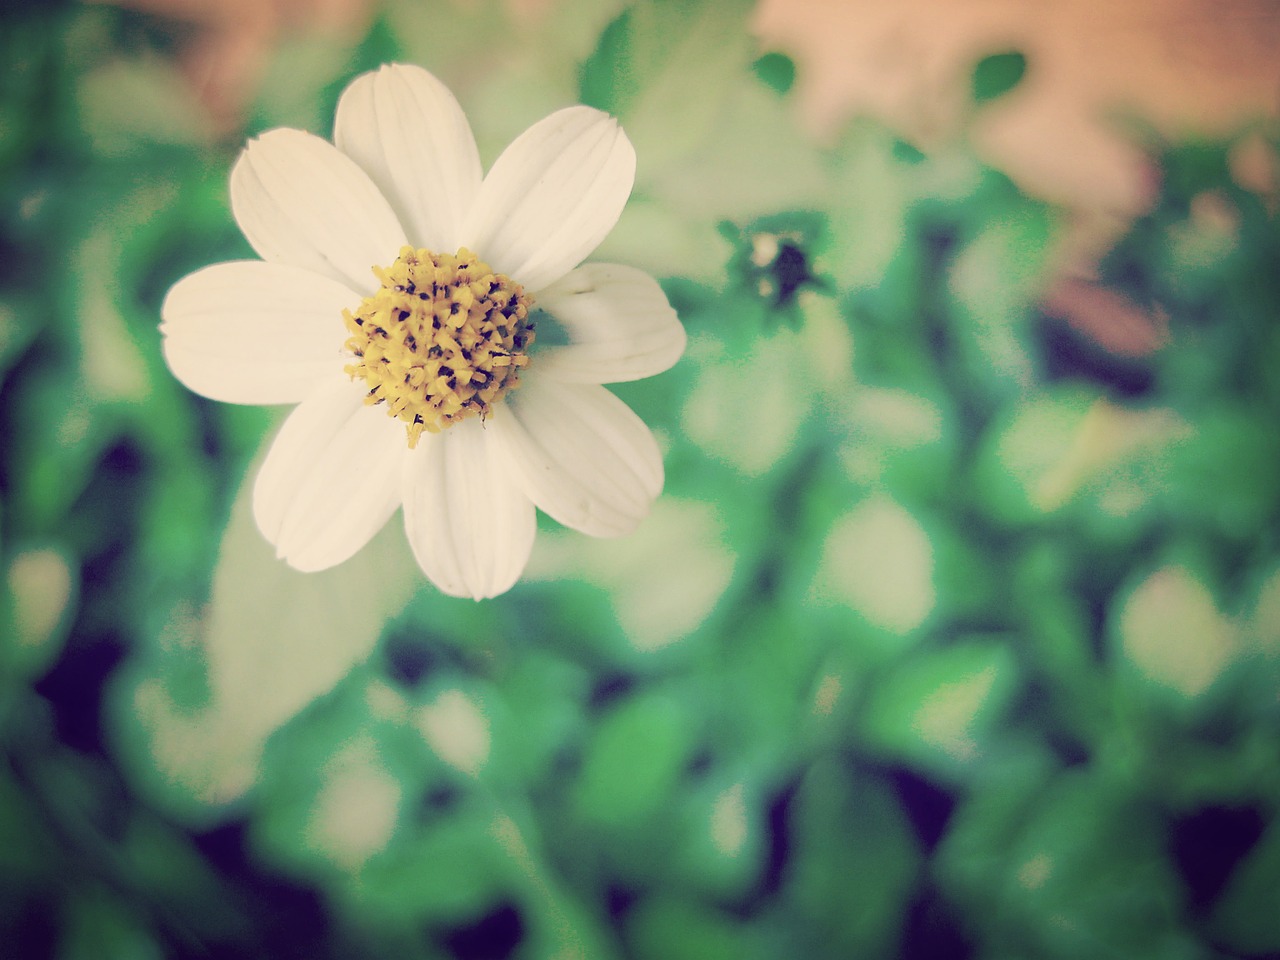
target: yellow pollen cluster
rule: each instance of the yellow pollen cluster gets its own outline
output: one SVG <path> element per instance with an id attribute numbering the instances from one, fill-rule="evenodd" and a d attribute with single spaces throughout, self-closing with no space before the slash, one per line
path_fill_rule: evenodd
<path id="1" fill-rule="evenodd" d="M 409 447 L 414 447 L 423 431 L 434 433 L 477 413 L 482 419 L 504 394 L 518 385 L 520 368 L 528 365 L 527 349 L 534 339 L 533 324 L 527 318 L 532 299 L 517 283 L 493 270 L 464 248 L 451 256 L 405 246 L 392 266 L 372 268 L 381 286 L 354 311 L 343 311 L 350 336 L 345 347 L 356 359 L 343 369 L 354 379 L 360 377 L 369 385 L 366 404 L 386 403 L 388 414 L 407 422 Z"/>

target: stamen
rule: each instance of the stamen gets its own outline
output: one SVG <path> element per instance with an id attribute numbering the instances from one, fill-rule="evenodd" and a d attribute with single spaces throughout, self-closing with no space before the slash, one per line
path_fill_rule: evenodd
<path id="1" fill-rule="evenodd" d="M 534 339 L 533 324 L 527 320 L 532 299 L 519 284 L 492 269 L 464 248 L 453 255 L 405 246 L 392 266 L 372 268 L 381 288 L 343 316 L 351 336 L 344 345 L 356 361 L 343 368 L 353 379 L 363 378 L 369 387 L 366 404 L 386 403 L 388 414 L 406 422 L 409 447 L 414 447 L 423 431 L 435 433 L 473 415 L 484 419 L 507 392 L 519 385 L 519 370 L 529 364 L 528 348 Z"/>

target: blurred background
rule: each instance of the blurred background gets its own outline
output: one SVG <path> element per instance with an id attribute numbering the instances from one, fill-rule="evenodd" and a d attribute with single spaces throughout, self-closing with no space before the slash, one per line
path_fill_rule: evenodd
<path id="1" fill-rule="evenodd" d="M 0 957 L 740 960 L 787 958 L 1258 958 L 1280 956 L 1280 231 L 1277 216 L 1280 7 L 1274 0 L 1073 0 L 1052 5 L 1003 0 L 683 0 L 135 0 L 91 4 L 7 1 L 0 25 Z M 281 124 L 329 135 L 338 93 L 358 73 L 394 59 L 427 66 L 458 94 L 488 164 L 514 135 L 555 108 L 582 101 L 619 116 L 640 157 L 633 201 L 595 259 L 632 263 L 658 276 L 691 335 L 687 355 L 670 373 L 616 390 L 658 433 L 668 468 L 665 494 L 633 537 L 596 542 L 544 520 L 526 579 L 497 601 L 443 598 L 417 573 L 397 522 L 338 569 L 304 576 L 277 563 L 250 520 L 242 490 L 283 411 L 211 403 L 176 384 L 159 355 L 158 307 L 172 282 L 208 262 L 252 256 L 229 211 L 226 175 L 245 138 Z"/>

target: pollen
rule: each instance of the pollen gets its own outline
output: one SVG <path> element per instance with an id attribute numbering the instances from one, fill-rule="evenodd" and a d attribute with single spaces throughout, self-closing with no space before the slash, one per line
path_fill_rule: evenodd
<path id="1" fill-rule="evenodd" d="M 509 277 L 497 273 L 465 248 L 452 255 L 404 246 L 392 266 L 372 268 L 381 286 L 353 311 L 343 311 L 350 337 L 344 346 L 355 360 L 343 369 L 353 378 L 367 383 L 366 404 L 385 404 L 389 415 L 406 422 L 409 447 L 415 447 L 423 432 L 436 433 L 473 415 L 484 419 L 507 392 L 518 386 L 520 371 L 529 364 L 528 349 L 534 339 L 534 324 L 528 319 L 532 298 Z"/>

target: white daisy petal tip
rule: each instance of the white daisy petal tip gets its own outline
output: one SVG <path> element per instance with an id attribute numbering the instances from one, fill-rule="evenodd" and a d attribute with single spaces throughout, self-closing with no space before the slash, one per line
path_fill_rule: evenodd
<path id="1" fill-rule="evenodd" d="M 444 593 L 461 598 L 488 599 L 506 592 L 516 583 L 529 558 L 536 531 L 534 506 L 513 478 L 498 443 L 477 419 L 425 439 L 403 462 L 404 522 L 411 549 L 425 575 Z"/>
<path id="2" fill-rule="evenodd" d="M 344 377 L 330 377 L 290 413 L 274 438 L 256 477 L 252 493 L 253 516 L 264 538 L 276 548 L 277 556 L 299 571 L 314 572 L 336 566 L 358 552 L 388 520 L 400 503 L 399 469 L 406 452 L 403 429 L 381 411 L 365 403 L 362 392 Z"/>
<path id="3" fill-rule="evenodd" d="M 687 345 L 687 334 L 661 287 L 651 276 L 637 269 L 616 264 L 590 263 L 582 265 L 541 293 L 540 302 L 551 342 L 537 355 L 542 374 L 566 382 L 589 383 L 614 383 L 644 379 L 666 371 L 680 359 Z"/>
<path id="4" fill-rule="evenodd" d="M 684 329 L 655 279 L 632 267 L 582 263 L 617 222 L 635 184 L 636 151 L 616 118 L 586 105 L 564 108 L 534 124 L 510 145 L 485 176 L 467 119 L 447 86 L 420 66 L 390 63 L 354 79 L 339 99 L 332 143 L 308 132 L 279 127 L 250 139 L 231 166 L 229 187 L 233 216 L 261 260 L 213 264 L 176 282 L 161 306 L 162 350 L 174 376 L 194 391 L 224 402 L 297 405 L 274 438 L 252 487 L 253 516 L 280 561 L 304 573 L 329 569 L 357 553 L 402 507 L 406 537 L 422 573 L 445 594 L 478 601 L 503 595 L 521 578 L 536 536 L 536 510 L 591 536 L 622 536 L 639 526 L 663 487 L 662 455 L 648 426 L 600 384 L 640 379 L 669 369 L 685 350 Z M 555 316 L 546 348 L 535 347 L 534 308 Z"/>
<path id="5" fill-rule="evenodd" d="M 505 149 L 484 179 L 462 236 L 465 247 L 483 252 L 489 262 L 536 294 L 562 277 L 592 253 L 617 222 L 633 188 L 636 168 L 636 151 L 615 118 L 599 110 L 584 106 L 562 108 L 530 127 Z"/>
<path id="6" fill-rule="evenodd" d="M 326 139 L 292 128 L 274 128 L 250 140 L 232 167 L 229 187 L 232 212 L 244 236 L 260 257 L 268 262 L 299 267 L 344 283 L 356 290 L 368 291 L 374 283 L 371 267 L 386 262 L 388 251 L 396 251 L 407 242 L 405 232 L 395 212 L 368 172 Z"/>
<path id="7" fill-rule="evenodd" d="M 489 425 L 528 497 L 554 520 L 590 536 L 609 538 L 630 534 L 647 515 L 664 485 L 662 454 L 651 431 L 629 407 L 601 386 L 590 384 L 571 384 L 543 378 L 512 396 Z"/>
<path id="8" fill-rule="evenodd" d="M 161 349 L 172 372 L 190 390 L 223 402 L 267 405 L 300 402 L 332 373 L 339 350 L 334 340 L 342 334 L 341 310 L 357 295 L 344 285 L 296 268 L 256 261 L 234 261 L 207 266 L 181 279 L 169 290 L 161 306 Z M 279 343 L 291 344 L 288 352 L 273 349 Z M 245 363 L 246 353 L 256 358 L 253 364 Z"/>
<path id="9" fill-rule="evenodd" d="M 480 188 L 483 172 L 470 124 L 453 94 L 442 82 L 420 66 L 390 63 L 352 80 L 339 99 L 334 129 L 334 144 L 368 173 L 396 212 L 413 245 L 450 253 L 458 248 L 460 228 Z"/>

